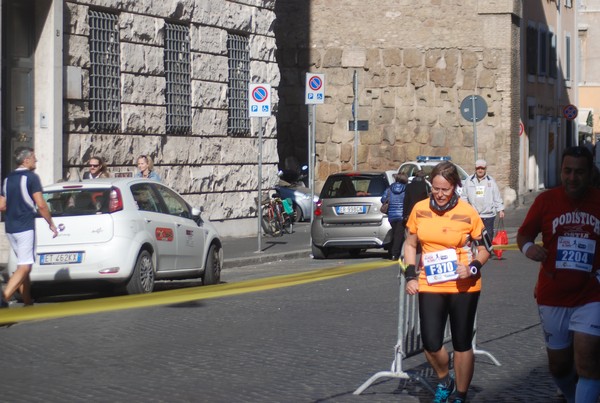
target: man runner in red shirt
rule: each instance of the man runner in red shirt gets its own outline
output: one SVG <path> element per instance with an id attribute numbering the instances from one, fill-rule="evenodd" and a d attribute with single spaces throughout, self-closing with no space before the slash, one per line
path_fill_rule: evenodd
<path id="1" fill-rule="evenodd" d="M 535 200 L 518 232 L 517 242 L 523 254 L 532 260 L 541 262 L 535 293 L 546 342 L 550 371 L 556 384 L 560 388 L 568 402 L 596 402 L 600 395 L 600 190 L 591 187 L 593 160 L 591 153 L 584 147 L 570 147 L 563 153 L 561 171 L 561 186 L 542 193 Z M 542 246 L 535 244 L 535 238 L 542 233 Z"/>

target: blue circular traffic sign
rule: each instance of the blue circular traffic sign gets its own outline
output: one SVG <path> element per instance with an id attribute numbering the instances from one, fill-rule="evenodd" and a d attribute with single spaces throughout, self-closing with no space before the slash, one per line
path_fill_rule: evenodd
<path id="1" fill-rule="evenodd" d="M 252 98 L 257 102 L 264 102 L 268 97 L 268 92 L 266 88 L 261 86 L 257 86 L 259 87 L 254 88 L 252 92 Z"/>
<path id="2" fill-rule="evenodd" d="M 318 76 L 314 76 L 309 79 L 309 86 L 313 91 L 317 91 L 322 88 L 323 83 L 320 77 Z"/>
<path id="3" fill-rule="evenodd" d="M 486 116 L 488 109 L 487 103 L 481 96 L 475 95 L 471 95 L 464 98 L 460 106 L 460 111 L 463 118 L 469 121 L 473 121 L 478 122 L 482 120 Z"/>

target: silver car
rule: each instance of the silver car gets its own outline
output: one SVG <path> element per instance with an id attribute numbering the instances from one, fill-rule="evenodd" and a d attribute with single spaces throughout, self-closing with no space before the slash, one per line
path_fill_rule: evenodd
<path id="1" fill-rule="evenodd" d="M 349 172 L 334 174 L 328 177 L 321 192 L 314 213 L 314 218 L 311 229 L 312 245 L 312 254 L 315 259 L 326 259 L 333 248 L 341 248 L 349 250 L 350 254 L 355 257 L 359 255 L 362 250 L 372 248 L 388 248 L 392 238 L 391 227 L 386 215 L 380 211 L 381 205 L 380 199 L 389 185 L 385 172 Z"/>
<path id="2" fill-rule="evenodd" d="M 199 209 L 193 208 L 178 194 L 167 186 L 152 180 L 129 178 L 110 178 L 58 183 L 45 187 L 43 193 L 59 232 L 54 239 L 43 218 L 36 218 L 36 259 L 31 274 L 32 284 L 81 284 L 89 281 L 110 283 L 129 294 L 146 293 L 152 292 L 156 279 L 202 278 L 204 284 L 219 284 L 223 257 L 222 245 L 217 232 L 211 224 L 202 220 Z M 15 256 L 12 252 L 9 261 L 9 272 L 14 272 L 16 265 Z"/>

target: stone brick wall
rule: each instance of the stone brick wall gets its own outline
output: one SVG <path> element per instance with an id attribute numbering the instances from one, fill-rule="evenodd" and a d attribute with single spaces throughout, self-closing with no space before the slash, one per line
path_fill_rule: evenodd
<path id="1" fill-rule="evenodd" d="M 462 118 L 459 107 L 464 97 L 474 94 L 482 96 L 488 104 L 488 114 L 477 126 L 478 157 L 488 160 L 489 171 L 510 194 L 516 187 L 518 177 L 519 75 L 519 28 L 520 2 L 512 0 L 428 0 L 424 1 L 382 0 L 361 2 L 312 0 L 308 12 L 310 43 L 304 48 L 293 41 L 279 44 L 279 50 L 289 61 L 293 52 L 297 58 L 309 48 L 308 70 L 326 75 L 326 104 L 317 106 L 317 188 L 330 173 L 354 169 L 354 133 L 348 130 L 348 122 L 352 117 L 353 90 L 351 81 L 355 70 L 359 73 L 358 119 L 369 121 L 369 130 L 361 132 L 358 150 L 358 169 L 397 169 L 400 164 L 419 155 L 451 155 L 453 160 L 469 171 L 474 170 L 474 139 L 472 123 Z"/>
<path id="2" fill-rule="evenodd" d="M 135 170 L 137 155 L 148 154 L 154 159 L 157 171 L 165 183 L 184 195 L 192 205 L 205 207 L 204 216 L 217 224 L 223 235 L 248 235 L 256 232 L 256 212 L 258 144 L 258 119 L 252 119 L 252 137 L 232 137 L 227 134 L 227 97 L 228 64 L 226 43 L 228 32 L 249 34 L 251 69 L 251 82 L 271 84 L 273 104 L 277 108 L 280 73 L 275 59 L 274 14 L 275 0 L 167 0 L 156 2 L 128 0 L 81 0 L 65 2 L 64 43 L 64 65 L 82 76 L 82 96 L 65 98 L 64 143 L 65 177 L 76 178 L 84 172 L 84 165 L 93 154 L 105 157 L 112 171 Z M 91 133 L 89 127 L 89 40 L 88 11 L 91 6 L 117 13 L 121 48 L 121 130 L 115 134 Z M 185 136 L 166 135 L 165 77 L 164 70 L 164 20 L 189 24 L 191 40 L 192 114 L 192 134 Z M 262 189 L 275 185 L 278 161 L 275 117 L 264 118 Z"/>

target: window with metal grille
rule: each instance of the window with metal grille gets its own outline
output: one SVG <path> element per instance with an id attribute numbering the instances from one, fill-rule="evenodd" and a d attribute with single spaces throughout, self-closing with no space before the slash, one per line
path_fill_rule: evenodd
<path id="1" fill-rule="evenodd" d="M 250 122 L 248 114 L 248 89 L 250 77 L 249 44 L 248 37 L 236 34 L 229 34 L 227 39 L 228 59 L 228 133 L 237 136 L 244 136 L 250 134 Z"/>
<path id="2" fill-rule="evenodd" d="M 89 38 L 90 56 L 90 92 L 89 99 L 90 121 L 90 130 L 96 132 L 114 132 L 119 130 L 121 118 L 120 73 L 120 46 L 118 24 L 118 16 L 110 13 L 90 10 L 89 15 L 90 34 Z"/>
<path id="3" fill-rule="evenodd" d="M 165 25 L 165 47 L 164 58 L 166 82 L 166 105 L 167 109 L 166 122 L 166 131 L 170 134 L 186 134 L 191 133 L 191 89 L 190 38 L 189 27 L 182 25 L 167 22 Z"/>

